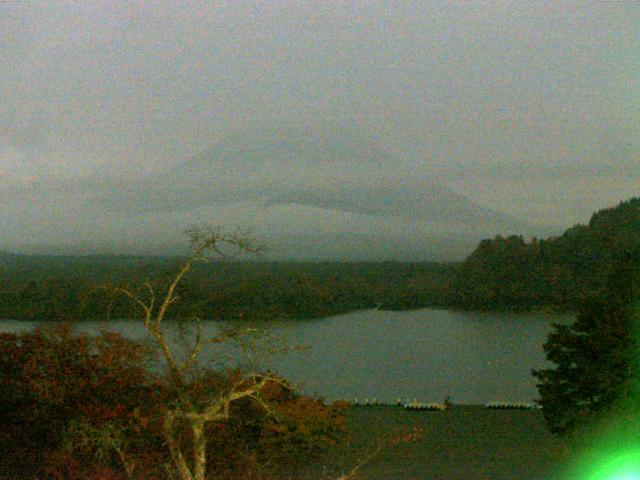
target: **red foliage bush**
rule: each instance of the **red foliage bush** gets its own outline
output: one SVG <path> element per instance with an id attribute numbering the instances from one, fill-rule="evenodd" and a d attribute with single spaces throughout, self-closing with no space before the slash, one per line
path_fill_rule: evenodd
<path id="1" fill-rule="evenodd" d="M 85 420 L 97 431 L 106 427 L 134 430 L 141 407 L 151 408 L 154 400 L 145 365 L 148 350 L 138 344 L 113 333 L 104 333 L 92 338 L 83 334 L 74 335 L 71 327 L 62 324 L 26 333 L 0 335 L 0 449 L 3 453 L 0 462 L 0 475 L 11 478 L 39 477 L 56 478 L 53 473 L 58 466 L 65 474 L 65 478 L 87 478 L 86 471 L 74 477 L 77 463 L 87 459 L 72 457 L 62 446 L 69 443 L 69 427 L 73 421 Z M 117 465 L 116 458 L 110 462 Z"/>
<path id="2" fill-rule="evenodd" d="M 288 474 L 287 478 L 299 469 L 308 466 L 310 462 L 316 461 L 339 445 L 346 435 L 347 427 L 344 412 L 348 405 L 340 401 L 328 406 L 320 400 L 297 394 L 282 379 L 282 383 L 270 382 L 261 392 L 262 399 L 268 404 L 271 411 L 267 414 L 262 406 L 248 399 L 233 404 L 230 422 L 209 425 L 210 437 L 208 449 L 210 471 L 221 478 L 282 478 L 283 471 Z"/>
<path id="3" fill-rule="evenodd" d="M 20 334 L 0 334 L 0 478 L 87 480 L 167 479 L 168 456 L 161 429 L 163 412 L 177 397 L 162 377 L 153 377 L 147 368 L 149 349 L 118 334 L 106 332 L 94 337 L 75 333 L 68 325 L 58 325 Z M 267 414 L 262 406 L 248 398 L 233 404 L 229 421 L 207 425 L 208 446 L 207 450 L 209 478 L 267 478 L 286 468 L 291 468 L 319 455 L 338 443 L 346 430 L 342 405 L 326 406 L 320 401 L 296 394 L 283 382 L 269 382 L 260 394 L 271 411 Z M 188 398 L 203 402 L 225 389 L 240 372 L 203 372 L 188 385 Z M 189 444 L 189 431 L 184 431 L 185 443 Z"/>

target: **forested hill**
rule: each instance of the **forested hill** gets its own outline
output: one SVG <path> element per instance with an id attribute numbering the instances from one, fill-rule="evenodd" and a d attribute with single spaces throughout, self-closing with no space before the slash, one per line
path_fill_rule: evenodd
<path id="1" fill-rule="evenodd" d="M 586 298 L 599 294 L 614 263 L 634 251 L 640 252 L 640 198 L 635 198 L 593 215 L 588 225 L 576 225 L 558 237 L 525 241 L 522 236 L 500 237 L 482 241 L 468 258 L 460 264 L 378 262 L 366 263 L 333 262 L 215 262 L 198 266 L 180 286 L 181 300 L 172 311 L 178 316 L 200 316 L 204 318 L 249 318 L 260 319 L 317 317 L 377 306 L 397 310 L 425 307 L 494 310 L 523 310 L 541 307 L 567 311 L 575 310 Z M 174 257 L 122 257 L 106 256 L 72 257 L 13 255 L 0 252 L 0 318 L 39 320 L 102 318 L 109 312 L 113 318 L 129 318 L 136 314 L 134 305 L 122 298 L 109 298 L 99 286 L 127 285 L 135 287 L 150 279 L 161 289 L 181 259 Z"/>
<path id="2" fill-rule="evenodd" d="M 603 210 L 593 215 L 588 225 L 576 225 L 557 237 L 544 240 L 534 239 L 528 242 L 518 235 L 505 238 L 499 236 L 491 240 L 483 240 L 472 254 L 456 269 L 448 289 L 448 304 L 462 309 L 526 309 L 540 307 L 550 307 L 561 310 L 574 310 L 585 298 L 598 294 L 616 258 L 624 257 L 635 249 L 640 248 L 640 196 Z"/>
<path id="3" fill-rule="evenodd" d="M 319 317 L 379 306 L 410 308 L 434 304 L 443 296 L 440 290 L 453 269 L 452 265 L 424 263 L 375 262 L 371 263 L 327 262 L 287 262 L 213 261 L 197 265 L 179 286 L 180 301 L 172 306 L 171 314 L 180 317 L 198 316 L 209 319 L 235 319 L 242 318 L 255 320 L 292 319 Z M 139 314 L 134 303 L 101 287 L 125 286 L 136 291 L 148 278 L 158 291 L 164 291 L 183 259 L 174 257 L 52 256 L 9 255 L 0 259 L 0 319 L 43 320 L 69 320 L 110 318 L 132 318 Z"/>

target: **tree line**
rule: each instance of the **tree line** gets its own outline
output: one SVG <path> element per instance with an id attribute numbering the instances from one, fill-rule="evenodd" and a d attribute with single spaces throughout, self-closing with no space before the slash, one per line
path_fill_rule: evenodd
<path id="1" fill-rule="evenodd" d="M 604 285 L 615 263 L 616 256 L 634 250 L 640 243 L 640 198 L 635 198 L 594 214 L 587 225 L 576 225 L 557 237 L 526 240 L 521 236 L 498 237 L 483 240 L 466 260 L 458 264 L 382 262 L 215 262 L 195 267 L 191 277 L 181 287 L 183 301 L 176 305 L 174 314 L 182 317 L 195 316 L 210 319 L 279 319 L 312 318 L 375 307 L 397 310 L 428 307 L 450 308 L 468 310 L 525 310 L 545 308 L 557 311 L 576 311 L 587 301 L 602 294 Z M 32 320 L 71 320 L 104 318 L 106 311 L 112 318 L 130 318 L 133 312 L 130 304 L 96 289 L 100 285 L 140 284 L 146 277 L 161 283 L 181 258 L 96 256 L 70 257 L 3 255 L 0 259 L 0 318 Z"/>
<path id="2" fill-rule="evenodd" d="M 483 240 L 469 257 L 457 267 L 451 276 L 446 293 L 445 303 L 456 308 L 490 310 L 548 308 L 559 311 L 577 311 L 585 302 L 604 295 L 604 287 L 613 270 L 617 267 L 617 259 L 637 249 L 640 244 L 640 198 L 635 198 L 595 213 L 587 225 L 577 225 L 567 230 L 558 237 L 525 241 L 522 236 L 498 237 L 491 240 Z"/>
<path id="3" fill-rule="evenodd" d="M 307 262 L 216 261 L 194 266 L 192 274 L 180 286 L 180 299 L 170 314 L 182 318 L 195 317 L 224 320 L 237 319 L 257 320 L 314 318 L 369 308 L 416 308 L 437 302 L 437 290 L 452 266 L 432 263 L 403 263 L 391 262 L 373 263 Z M 148 279 L 160 288 L 181 258 L 145 257 L 44 257 L 14 256 L 10 261 L 0 258 L 0 318 L 40 321 L 53 320 L 66 321 L 113 318 L 133 318 L 136 308 L 104 285 L 130 287 L 139 285 Z"/>

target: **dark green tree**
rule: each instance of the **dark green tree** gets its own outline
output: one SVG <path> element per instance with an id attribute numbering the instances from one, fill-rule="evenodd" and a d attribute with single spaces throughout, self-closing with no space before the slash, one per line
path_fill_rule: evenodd
<path id="1" fill-rule="evenodd" d="M 545 419 L 551 432 L 559 434 L 569 434 L 581 427 L 591 424 L 638 393 L 638 330 L 640 319 L 640 248 L 632 252 L 624 252 L 617 259 L 602 294 L 593 297 L 582 305 L 574 323 L 570 325 L 556 324 L 544 347 L 548 359 L 556 365 L 552 368 L 532 372 L 539 380 L 538 389 Z"/>
<path id="2" fill-rule="evenodd" d="M 593 215 L 588 225 L 577 225 L 567 230 L 560 236 L 542 240 L 533 239 L 527 243 L 522 237 L 512 236 L 506 238 L 499 236 L 492 240 L 483 240 L 469 257 L 457 267 L 452 277 L 448 304 L 457 308 L 492 310 L 515 309 L 525 310 L 540 307 L 550 307 L 563 311 L 578 311 L 587 300 L 601 294 L 617 258 L 640 247 L 640 196 L 621 203 L 614 207 L 602 210 Z"/>

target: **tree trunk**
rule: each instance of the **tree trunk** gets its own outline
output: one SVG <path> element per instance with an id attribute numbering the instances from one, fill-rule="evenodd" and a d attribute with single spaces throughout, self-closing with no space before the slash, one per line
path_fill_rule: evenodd
<path id="1" fill-rule="evenodd" d="M 205 480 L 206 468 L 206 438 L 204 430 L 204 420 L 197 419 L 199 420 L 192 420 L 192 428 L 194 447 L 194 480 Z"/>
<path id="2" fill-rule="evenodd" d="M 167 411 L 165 415 L 164 426 L 164 434 L 173 464 L 178 470 L 180 480 L 195 480 L 193 475 L 186 462 L 183 455 L 178 441 L 175 436 L 175 432 L 174 428 L 175 422 L 175 412 Z"/>

